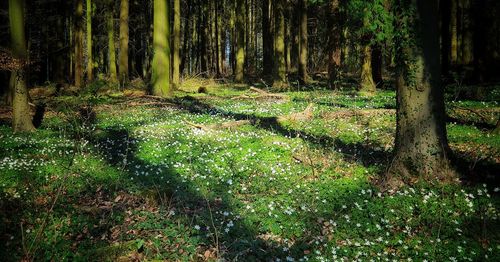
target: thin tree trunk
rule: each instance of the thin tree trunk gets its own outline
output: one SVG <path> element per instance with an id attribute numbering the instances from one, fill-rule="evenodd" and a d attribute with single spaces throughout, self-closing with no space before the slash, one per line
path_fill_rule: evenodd
<path id="1" fill-rule="evenodd" d="M 170 87 L 170 45 L 169 41 L 170 37 L 169 23 L 168 0 L 154 0 L 154 11 L 153 26 L 154 30 L 153 37 L 153 44 L 154 54 L 152 68 L 152 84 L 153 88 L 152 93 L 157 96 L 169 96 L 173 93 Z"/>
<path id="2" fill-rule="evenodd" d="M 108 45 L 108 69 L 109 77 L 110 81 L 116 83 L 118 79 L 117 78 L 116 55 L 115 47 L 114 32 L 114 25 L 113 4 L 112 0 L 109 4 L 106 16 L 107 22 Z"/>
<path id="3" fill-rule="evenodd" d="M 273 68 L 273 47 L 272 36 L 270 28 L 271 28 L 270 17 L 270 0 L 262 0 L 262 32 L 263 64 L 263 73 L 264 77 L 272 72 Z"/>
<path id="4" fill-rule="evenodd" d="M 285 47 L 285 27 L 284 0 L 277 0 L 275 4 L 275 17 L 276 21 L 275 26 L 276 33 L 275 44 L 275 60 L 274 77 L 274 81 L 273 86 L 281 88 L 286 85 L 286 70 Z"/>
<path id="5" fill-rule="evenodd" d="M 183 39 L 184 39 L 182 51 L 182 57 L 179 70 L 179 75 L 183 73 L 185 69 L 187 61 L 192 59 L 192 56 L 189 55 L 189 47 L 190 37 L 189 39 L 190 25 L 189 20 L 191 20 L 191 18 L 192 0 L 188 0 L 187 5 L 186 14 L 186 18 L 184 22 L 184 35 Z"/>
<path id="6" fill-rule="evenodd" d="M 365 93 L 372 93 L 376 92 L 376 87 L 372 74 L 372 53 L 370 44 L 366 44 L 362 49 L 363 50 L 362 57 L 361 80 L 360 87 L 359 91 Z"/>
<path id="7" fill-rule="evenodd" d="M 329 85 L 330 89 L 339 89 L 339 83 L 341 64 L 341 38 L 342 30 L 340 12 L 340 4 L 339 0 L 332 0 L 330 8 L 329 20 L 328 22 L 330 30 L 329 39 L 329 56 L 328 63 Z"/>
<path id="8" fill-rule="evenodd" d="M 75 77 L 74 75 L 75 86 L 79 88 L 83 85 L 83 65 L 84 61 L 83 56 L 83 0 L 76 0 L 74 23 L 75 30 L 74 35 L 74 45 L 75 49 L 74 62 L 74 71 Z"/>
<path id="9" fill-rule="evenodd" d="M 91 0 L 86 0 L 86 25 L 87 33 L 86 31 L 87 37 L 87 81 L 89 82 L 93 81 L 93 67 L 92 42 L 93 44 L 92 37 L 92 4 Z"/>
<path id="10" fill-rule="evenodd" d="M 181 38 L 180 40 L 181 30 L 181 19 L 180 0 L 174 0 L 173 13 L 174 11 L 173 32 L 173 57 L 172 62 L 173 66 L 172 73 L 172 87 L 175 91 L 175 89 L 179 88 L 180 82 L 180 44 Z"/>
<path id="11" fill-rule="evenodd" d="M 29 64 L 28 61 L 28 54 L 26 45 L 24 17 L 25 18 L 25 0 L 9 0 L 9 12 L 12 54 L 13 58 L 20 61 L 21 65 L 11 72 L 11 78 L 13 94 L 13 100 L 12 104 L 13 108 L 12 119 L 13 132 L 20 132 L 31 131 L 35 129 L 31 119 L 30 108 L 28 102 L 28 90 L 26 80 L 26 68 Z"/>
<path id="12" fill-rule="evenodd" d="M 300 22 L 300 29 L 299 33 L 300 37 L 300 43 L 299 48 L 300 46 L 299 67 L 299 74 L 300 80 L 302 84 L 306 84 L 309 80 L 308 71 L 308 36 L 307 19 L 308 21 L 307 14 L 307 0 L 300 0 L 299 10 L 300 12 L 299 16 Z"/>
<path id="13" fill-rule="evenodd" d="M 372 47 L 371 61 L 372 73 L 373 80 L 377 88 L 383 85 L 383 56 L 381 46 L 375 43 Z"/>
<path id="14" fill-rule="evenodd" d="M 245 0 L 236 0 L 236 33 L 237 37 L 236 42 L 236 58 L 235 77 L 235 81 L 239 83 L 243 82 L 244 78 L 244 74 L 245 52 L 245 15 L 244 17 L 245 11 Z"/>
<path id="15" fill-rule="evenodd" d="M 119 75 L 120 85 L 123 86 L 127 84 L 129 80 L 129 0 L 121 0 L 120 7 L 120 30 L 119 34 L 120 34 L 119 38 L 120 43 L 119 62 Z"/>

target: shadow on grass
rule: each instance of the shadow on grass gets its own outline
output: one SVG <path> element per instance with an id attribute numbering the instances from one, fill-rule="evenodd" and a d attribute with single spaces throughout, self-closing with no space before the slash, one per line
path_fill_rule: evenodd
<path id="1" fill-rule="evenodd" d="M 215 114 L 233 118 L 237 120 L 249 120 L 254 126 L 286 136 L 293 137 L 299 137 L 314 146 L 342 152 L 346 160 L 360 162 L 367 167 L 377 163 L 385 167 L 392 158 L 392 153 L 380 150 L 375 150 L 373 146 L 360 143 L 347 143 L 337 138 L 326 135 L 313 135 L 303 131 L 286 128 L 279 122 L 277 117 L 261 117 L 250 114 L 244 114 L 224 111 L 210 105 L 191 96 L 181 97 L 170 101 L 191 113 Z M 496 186 L 500 185 L 500 164 L 483 161 L 475 161 L 457 156 L 452 156 L 451 159 L 461 177 L 465 182 L 473 184 L 482 183 L 486 183 L 492 186 Z"/>
<path id="2" fill-rule="evenodd" d="M 293 137 L 299 137 L 313 146 L 341 152 L 348 161 L 358 161 L 367 167 L 376 164 L 386 165 L 390 159 L 390 154 L 382 150 L 376 150 L 371 147 L 361 143 L 347 143 L 337 138 L 326 135 L 313 135 L 307 132 L 288 128 L 284 126 L 279 122 L 278 117 L 261 117 L 250 114 L 243 114 L 224 111 L 203 102 L 193 97 L 188 96 L 182 98 L 174 99 L 172 102 L 190 113 L 211 114 L 215 114 L 220 115 L 238 120 L 249 120 L 252 125 L 284 136 Z"/>

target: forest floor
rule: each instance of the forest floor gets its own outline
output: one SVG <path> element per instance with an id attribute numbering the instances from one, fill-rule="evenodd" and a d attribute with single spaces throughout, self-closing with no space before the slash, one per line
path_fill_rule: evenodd
<path id="1" fill-rule="evenodd" d="M 161 259 L 171 261 L 211 261 L 219 259 L 237 261 L 313 261 L 391 259 L 414 261 L 500 261 L 499 181 L 500 151 L 500 136 L 492 131 L 500 112 L 498 102 L 448 101 L 448 138 L 459 163 L 459 171 L 469 177 L 460 183 L 445 186 L 425 183 L 383 192 L 372 183 L 389 167 L 395 131 L 395 92 L 379 91 L 375 96 L 361 97 L 350 91 L 334 92 L 325 90 L 293 91 L 276 94 L 241 86 L 210 86 L 205 94 L 196 93 L 196 89 L 180 91 L 171 100 L 148 96 L 134 91 L 75 97 L 62 96 L 49 99 L 43 123 L 34 134 L 13 134 L 10 128 L 7 110 L 3 108 L 0 126 L 0 257 L 15 261 L 23 257 L 55 261 L 125 261 Z"/>

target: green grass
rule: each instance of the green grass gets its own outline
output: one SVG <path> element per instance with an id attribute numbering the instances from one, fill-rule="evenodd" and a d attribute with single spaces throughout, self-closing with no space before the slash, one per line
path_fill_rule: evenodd
<path id="1" fill-rule="evenodd" d="M 159 103 L 145 99 L 132 101 L 120 96 L 83 97 L 79 99 L 64 97 L 52 102 L 59 113 L 49 115 L 40 129 L 34 134 L 12 134 L 8 126 L 0 126 L 0 256 L 15 261 L 27 253 L 38 260 L 107 261 L 128 258 L 192 261 L 218 259 L 253 261 L 273 260 L 290 261 L 368 260 L 373 258 L 424 261 L 458 260 L 463 261 L 498 261 L 500 252 L 499 200 L 497 187 L 451 185 L 446 187 L 423 184 L 382 193 L 369 182 L 388 167 L 395 132 L 394 93 L 386 90 L 371 97 L 360 97 L 348 92 L 331 93 L 326 91 L 288 92 L 289 100 L 229 99 L 249 92 L 241 88 L 209 86 L 209 95 L 178 93 L 175 99 Z M 473 126 L 448 124 L 450 145 L 467 161 L 477 160 L 473 154 L 479 147 L 488 162 L 498 164 L 500 137 Z M 306 121 L 279 120 L 275 117 L 303 111 L 309 103 L 314 103 L 313 118 Z M 201 129 L 193 126 L 225 123 L 245 119 L 251 120 L 248 124 L 229 129 Z M 76 109 L 82 104 L 94 106 L 96 121 L 82 122 Z"/>

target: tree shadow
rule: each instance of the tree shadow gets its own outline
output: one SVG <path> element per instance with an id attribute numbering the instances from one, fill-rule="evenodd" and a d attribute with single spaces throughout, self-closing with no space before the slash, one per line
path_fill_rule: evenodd
<path id="1" fill-rule="evenodd" d="M 219 115 L 237 120 L 248 120 L 254 126 L 262 129 L 267 130 L 286 137 L 299 137 L 306 142 L 313 146 L 329 150 L 334 150 L 342 153 L 346 160 L 355 162 L 358 161 L 367 167 L 376 164 L 387 164 L 391 157 L 390 153 L 383 150 L 377 150 L 372 147 L 359 142 L 355 143 L 347 143 L 338 138 L 327 135 L 314 135 L 304 131 L 288 128 L 281 123 L 278 117 L 264 117 L 248 114 L 237 113 L 225 111 L 205 103 L 200 100 L 190 96 L 173 99 L 171 102 L 190 113 Z"/>

